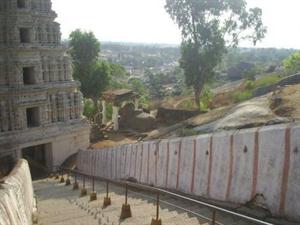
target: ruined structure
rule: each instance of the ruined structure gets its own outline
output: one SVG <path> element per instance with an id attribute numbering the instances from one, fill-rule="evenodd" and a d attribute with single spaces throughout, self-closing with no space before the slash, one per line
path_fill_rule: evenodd
<path id="1" fill-rule="evenodd" d="M 81 149 L 87 147 L 89 143 L 89 126 L 82 118 L 82 94 L 78 91 L 79 83 L 73 80 L 72 73 L 71 59 L 65 53 L 67 49 L 61 45 L 60 25 L 54 21 L 57 15 L 51 8 L 51 0 L 0 0 L 0 7 L 0 156 L 10 155 L 16 158 L 24 157 L 51 170 L 62 163 L 67 157 Z"/>

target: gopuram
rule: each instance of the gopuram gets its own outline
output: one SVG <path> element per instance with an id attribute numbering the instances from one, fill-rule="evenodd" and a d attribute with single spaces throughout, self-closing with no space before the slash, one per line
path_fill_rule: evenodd
<path id="1" fill-rule="evenodd" d="M 61 164 L 68 157 L 77 152 L 79 148 L 86 148 L 89 144 L 89 125 L 83 117 L 82 95 L 79 89 L 80 84 L 72 79 L 72 61 L 66 54 L 66 48 L 61 43 L 60 25 L 55 20 L 57 15 L 52 9 L 51 0 L 0 0 L 0 7 L 0 157 L 26 158 L 31 164 L 39 168 L 44 168 L 50 171 Z"/>

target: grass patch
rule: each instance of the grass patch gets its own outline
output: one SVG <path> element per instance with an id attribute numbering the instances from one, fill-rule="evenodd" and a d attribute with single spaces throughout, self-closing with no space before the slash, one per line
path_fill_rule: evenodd
<path id="1" fill-rule="evenodd" d="M 248 100 L 252 98 L 252 92 L 250 91 L 237 91 L 233 93 L 232 96 L 233 99 L 235 103 L 242 102 Z"/>
<path id="2" fill-rule="evenodd" d="M 198 132 L 193 129 L 189 128 L 183 128 L 180 132 L 180 136 L 183 137 L 194 136 L 198 135 Z"/>
<path id="3" fill-rule="evenodd" d="M 256 80 L 255 82 L 254 80 L 254 84 L 255 88 L 258 88 L 268 86 L 276 83 L 281 80 L 281 77 L 278 75 L 268 75 Z"/>

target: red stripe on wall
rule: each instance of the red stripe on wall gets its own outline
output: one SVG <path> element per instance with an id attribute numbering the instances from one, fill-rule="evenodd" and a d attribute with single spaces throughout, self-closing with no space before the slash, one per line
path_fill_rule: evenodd
<path id="1" fill-rule="evenodd" d="M 129 176 L 131 176 L 131 172 L 132 162 L 133 148 L 132 144 L 131 147 L 130 157 L 129 166 Z"/>
<path id="2" fill-rule="evenodd" d="M 208 176 L 207 191 L 207 196 L 211 195 L 210 194 L 211 178 L 212 172 L 213 156 L 213 136 L 211 136 L 210 139 L 209 155 L 209 165 Z"/>
<path id="3" fill-rule="evenodd" d="M 253 167 L 252 184 L 252 198 L 254 198 L 256 194 L 257 183 L 258 175 L 259 157 L 259 131 L 258 129 L 255 133 L 254 148 L 254 156 Z"/>
<path id="4" fill-rule="evenodd" d="M 126 171 L 127 165 L 126 167 L 127 160 L 127 156 L 128 146 L 126 146 L 125 156 L 124 165 L 124 176 L 127 176 Z"/>
<path id="5" fill-rule="evenodd" d="M 194 193 L 194 184 L 195 174 L 196 158 L 197 157 L 196 152 L 197 145 L 197 141 L 196 139 L 193 141 L 194 143 L 193 159 L 192 172 L 191 186 L 190 191 L 192 193 Z"/>
<path id="6" fill-rule="evenodd" d="M 166 170 L 166 181 L 165 186 L 167 189 L 168 185 L 168 179 L 169 165 L 169 154 L 170 148 L 169 150 L 170 144 L 168 141 L 167 146 L 167 155 Z"/>
<path id="7" fill-rule="evenodd" d="M 183 140 L 180 140 L 178 154 L 177 170 L 177 176 L 176 189 L 180 188 L 179 187 L 180 173 L 181 155 L 182 141 Z"/>
<path id="8" fill-rule="evenodd" d="M 140 173 L 139 180 L 141 183 L 142 170 L 143 166 L 142 168 L 143 162 L 143 153 L 144 149 L 143 146 L 143 142 L 141 146 L 142 148 L 141 149 L 141 153 L 140 168 Z"/>
<path id="9" fill-rule="evenodd" d="M 229 172 L 227 188 L 226 196 L 226 200 L 228 200 L 230 196 L 231 186 L 232 186 L 233 170 L 234 154 L 234 149 L 233 145 L 234 141 L 234 137 L 232 134 L 230 137 L 230 155 Z"/>
<path id="10" fill-rule="evenodd" d="M 290 166 L 290 162 L 291 146 L 291 128 L 287 128 L 285 134 L 285 153 L 284 164 L 282 180 L 281 193 L 280 205 L 279 212 L 282 216 L 283 215 L 285 211 L 286 197 L 287 192 L 288 188 L 288 182 Z"/>
<path id="11" fill-rule="evenodd" d="M 159 150 L 159 143 L 157 143 L 156 146 L 156 150 L 155 165 L 155 185 L 157 185 L 157 178 L 158 164 Z"/>
<path id="12" fill-rule="evenodd" d="M 148 143 L 148 152 L 147 167 L 147 182 L 149 185 L 149 173 L 150 159 L 150 143 Z"/>
<path id="13" fill-rule="evenodd" d="M 138 145 L 136 145 L 136 146 L 135 150 L 136 148 L 135 153 L 135 161 L 134 176 L 136 179 L 137 175 L 137 164 L 138 150 Z"/>

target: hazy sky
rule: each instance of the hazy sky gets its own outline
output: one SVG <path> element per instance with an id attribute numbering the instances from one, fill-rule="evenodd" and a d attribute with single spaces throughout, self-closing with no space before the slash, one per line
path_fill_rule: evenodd
<path id="1" fill-rule="evenodd" d="M 61 25 L 61 30 L 64 38 L 68 38 L 69 33 L 77 28 L 93 31 L 98 38 L 102 41 L 137 42 L 156 43 L 165 43 L 176 44 L 180 43 L 180 33 L 177 27 L 169 17 L 164 8 L 165 0 L 52 0 L 53 4 L 53 8 L 58 14 L 57 20 Z M 266 38 L 256 46 L 261 47 L 296 48 L 300 49 L 300 0 L 247 0 L 250 6 L 257 6 L 263 8 L 263 19 L 264 23 L 268 28 L 268 32 Z M 246 43 L 243 43 L 244 46 L 251 46 Z"/>

